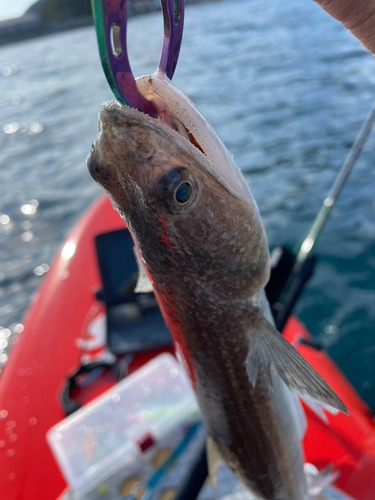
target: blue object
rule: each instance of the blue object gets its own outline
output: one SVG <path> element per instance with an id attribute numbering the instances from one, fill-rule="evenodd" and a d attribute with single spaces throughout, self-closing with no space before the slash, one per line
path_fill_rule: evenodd
<path id="1" fill-rule="evenodd" d="M 167 470 L 170 466 L 179 456 L 186 448 L 195 435 L 197 430 L 201 426 L 201 422 L 197 422 L 189 427 L 185 435 L 176 447 L 165 461 L 161 465 L 151 476 L 146 483 L 146 489 L 140 500 L 150 500 L 154 492 L 154 488 L 159 480 L 163 477 Z M 127 495 L 123 497 L 122 496 L 121 500 L 135 500 L 135 497 L 132 495 Z"/>

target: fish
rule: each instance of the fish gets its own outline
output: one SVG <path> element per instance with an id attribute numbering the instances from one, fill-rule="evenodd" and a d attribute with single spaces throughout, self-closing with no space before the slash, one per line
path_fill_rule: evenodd
<path id="1" fill-rule="evenodd" d="M 161 73 L 137 78 L 138 91 L 155 104 L 157 116 L 151 117 L 135 109 L 127 108 L 116 102 L 105 102 L 100 107 L 97 137 L 87 158 L 87 166 L 92 177 L 107 193 L 131 232 L 137 252 L 151 282 L 162 313 L 171 332 L 176 351 L 192 380 L 207 436 L 207 455 L 211 483 L 215 485 L 219 463 L 224 461 L 237 478 L 258 500 L 308 500 L 312 497 L 306 482 L 301 441 L 305 426 L 304 415 L 298 397 L 305 396 L 347 414 L 347 407 L 322 378 L 275 328 L 264 290 L 270 274 L 270 262 L 268 244 L 258 207 L 245 180 L 233 159 L 212 128 L 190 100 Z"/>

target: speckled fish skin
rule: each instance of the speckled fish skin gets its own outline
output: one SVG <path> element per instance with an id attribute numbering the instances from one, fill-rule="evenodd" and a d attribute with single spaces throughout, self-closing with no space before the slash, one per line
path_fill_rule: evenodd
<path id="1" fill-rule="evenodd" d="M 246 333 L 252 317 L 254 297 L 267 281 L 269 272 L 267 243 L 257 208 L 239 201 L 204 168 L 205 156 L 167 127 L 138 112 L 110 103 L 103 107 L 100 116 L 100 134 L 88 160 L 90 172 L 94 179 L 106 189 L 130 230 L 150 274 L 168 323 L 180 350 L 184 341 L 191 359 L 186 362 L 193 369 L 197 396 L 207 431 L 217 444 L 227 463 L 245 485 L 261 498 L 269 500 L 303 500 L 306 496 L 300 446 L 284 399 L 276 396 L 280 393 L 262 382 L 264 376 L 261 372 L 255 389 L 249 382 L 245 367 L 248 348 Z M 194 206 L 182 214 L 171 215 L 164 210 L 156 193 L 159 180 L 169 170 L 182 166 L 190 170 L 196 178 L 199 186 Z"/>
<path id="2" fill-rule="evenodd" d="M 164 124 L 137 111 L 112 102 L 102 105 L 99 117 L 99 134 L 89 154 L 87 162 L 91 176 L 107 191 L 115 207 L 126 222 L 151 280 L 162 311 L 171 331 L 177 350 L 184 360 L 194 384 L 205 427 L 209 436 L 210 472 L 215 475 L 216 460 L 212 455 L 224 460 L 238 478 L 257 498 L 267 500 L 306 500 L 310 498 L 307 492 L 300 441 L 296 426 L 291 393 L 271 364 L 268 370 L 260 363 L 255 385 L 250 382 L 247 367 L 249 340 L 258 327 L 260 313 L 269 318 L 268 306 L 263 290 L 269 276 L 269 257 L 267 241 L 256 204 L 238 197 L 214 175 L 205 155 L 182 136 Z M 180 169 L 193 187 L 194 197 L 182 210 L 169 188 Z"/>

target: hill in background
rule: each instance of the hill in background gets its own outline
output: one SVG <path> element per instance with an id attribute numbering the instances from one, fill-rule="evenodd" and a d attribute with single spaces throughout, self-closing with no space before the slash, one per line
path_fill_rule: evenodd
<path id="1" fill-rule="evenodd" d="M 59 31 L 76 28 L 87 25 L 92 24 L 91 4 L 90 0 L 37 0 L 20 18 L 12 19 L 0 22 L 0 45 L 43 35 Z M 129 11 L 130 15 L 137 15 L 156 10 L 160 8 L 160 4 L 159 0 L 129 0 Z M 185 0 L 186 4 L 199 3 L 206 0 Z"/>

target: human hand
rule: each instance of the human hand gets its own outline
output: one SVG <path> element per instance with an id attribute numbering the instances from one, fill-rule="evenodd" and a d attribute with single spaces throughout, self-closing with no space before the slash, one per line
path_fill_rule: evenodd
<path id="1" fill-rule="evenodd" d="M 341 22 L 346 28 L 350 30 L 355 37 L 375 56 L 375 0 L 314 0 L 333 17 Z"/>

